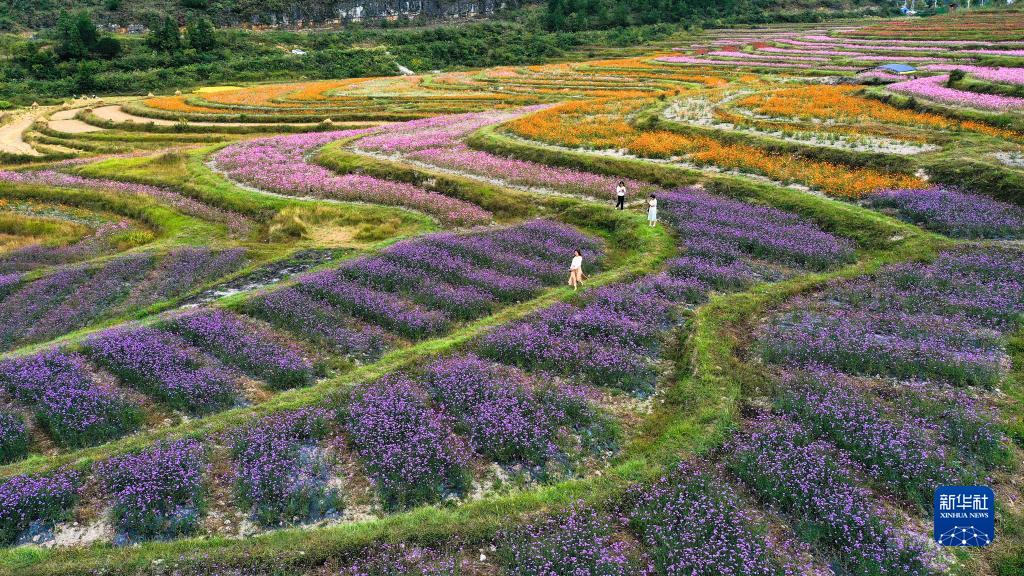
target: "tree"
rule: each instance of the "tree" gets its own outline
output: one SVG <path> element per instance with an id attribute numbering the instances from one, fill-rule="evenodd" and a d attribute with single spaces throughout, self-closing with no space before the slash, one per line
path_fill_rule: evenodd
<path id="1" fill-rule="evenodd" d="M 186 29 L 186 39 L 189 47 L 198 51 L 209 51 L 215 49 L 217 46 L 214 27 L 209 19 L 202 16 L 191 18 Z"/>
<path id="2" fill-rule="evenodd" d="M 83 58 L 88 54 L 89 48 L 83 40 L 79 26 L 78 18 L 63 10 L 58 18 L 56 29 L 56 42 L 54 49 L 58 56 L 63 60 L 79 59 Z"/>
<path id="3" fill-rule="evenodd" d="M 111 59 L 115 58 L 121 54 L 122 48 L 121 42 L 115 38 L 110 36 L 104 36 L 98 41 L 94 50 L 97 55 L 106 59 Z"/>
<path id="4" fill-rule="evenodd" d="M 179 28 L 177 24 L 169 15 L 153 28 L 147 40 L 148 44 L 157 51 L 171 53 L 180 51 L 181 47 L 181 40 Z"/>
<path id="5" fill-rule="evenodd" d="M 99 33 L 97 28 L 86 11 L 79 11 L 75 17 L 75 27 L 83 45 L 85 46 L 88 52 L 94 49 L 99 39 Z"/>

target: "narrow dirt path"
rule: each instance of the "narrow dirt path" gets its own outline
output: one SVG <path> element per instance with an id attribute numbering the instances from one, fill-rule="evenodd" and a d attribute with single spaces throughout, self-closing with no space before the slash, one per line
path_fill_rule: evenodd
<path id="1" fill-rule="evenodd" d="M 53 130 L 65 133 L 74 134 L 102 131 L 103 128 L 91 125 L 79 120 L 75 119 L 75 115 L 84 108 L 73 108 L 75 109 L 61 110 L 51 115 L 48 123 L 48 127 Z"/>
<path id="2" fill-rule="evenodd" d="M 179 123 L 175 121 L 138 116 L 125 112 L 120 105 L 109 105 L 93 109 L 92 113 L 99 118 L 113 122 L 144 124 L 150 123 L 157 126 L 172 126 Z M 241 126 L 272 127 L 286 125 L 291 126 L 314 127 L 316 123 L 300 123 L 296 124 L 286 123 L 255 123 L 231 122 L 188 121 L 188 125 L 199 126 L 214 126 L 237 127 Z"/>
<path id="3" fill-rule="evenodd" d="M 30 128 L 38 116 L 43 113 L 40 111 L 27 111 L 15 116 L 12 121 L 0 127 L 0 152 L 4 153 L 34 156 L 42 156 L 42 154 L 35 149 L 23 139 L 23 133 Z"/>

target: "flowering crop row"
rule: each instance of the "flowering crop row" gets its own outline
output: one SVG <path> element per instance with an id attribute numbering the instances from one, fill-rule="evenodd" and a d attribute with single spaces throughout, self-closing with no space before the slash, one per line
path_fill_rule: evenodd
<path id="1" fill-rule="evenodd" d="M 889 268 L 877 278 L 839 284 L 828 291 L 827 306 L 803 299 L 798 302 L 799 311 L 782 313 L 767 330 L 761 344 L 765 357 L 772 361 L 796 364 L 824 363 L 850 373 L 928 379 L 963 385 L 996 386 L 1005 369 L 1005 354 L 999 331 L 1012 329 L 1024 308 L 1024 288 L 1019 275 L 1024 265 L 1024 255 L 1017 251 L 1005 250 L 990 254 L 973 251 L 946 253 L 931 265 L 911 264 Z"/>
<path id="2" fill-rule="evenodd" d="M 506 125 L 517 135 L 561 145 L 622 150 L 643 158 L 674 159 L 694 164 L 760 175 L 786 183 L 796 182 L 842 197 L 856 197 L 881 188 L 922 186 L 920 179 L 909 175 L 883 172 L 869 168 L 843 166 L 828 162 L 777 154 L 752 145 L 725 143 L 709 136 L 680 134 L 669 130 L 643 129 L 623 121 L 628 112 L 642 107 L 652 101 L 635 99 L 631 101 L 611 100 L 604 102 L 590 102 L 590 107 L 582 107 L 576 102 L 559 105 L 513 121 Z"/>
<path id="3" fill-rule="evenodd" d="M 233 234 L 239 237 L 247 236 L 253 226 L 253 222 L 241 214 L 213 207 L 168 189 L 154 186 L 107 179 L 91 178 L 59 172 L 52 170 L 24 171 L 18 172 L 0 170 L 0 181 L 24 184 L 35 184 L 60 187 L 94 189 L 153 198 L 174 208 L 183 213 L 208 221 L 225 224 Z"/>
<path id="4" fill-rule="evenodd" d="M 47 475 L 22 475 L 13 477 L 0 482 L 0 545 L 9 545 L 15 542 L 19 535 L 35 523 L 51 525 L 68 517 L 73 506 L 78 501 L 81 482 L 81 474 L 74 470 L 62 469 Z"/>
<path id="5" fill-rule="evenodd" d="M 24 457 L 28 451 L 28 435 L 24 421 L 19 414 L 0 408 L 0 464 L 4 464 Z"/>
<path id="6" fill-rule="evenodd" d="M 614 523 L 594 510 L 580 504 L 568 510 L 501 535 L 502 547 L 501 553 L 506 575 L 512 576 L 534 576 L 577 575 L 605 576 L 650 575 L 651 571 L 638 556 L 636 548 L 617 538 L 615 534 L 616 527 Z"/>
<path id="7" fill-rule="evenodd" d="M 541 384 L 514 369 L 469 355 L 441 359 L 412 374 L 394 374 L 356 389 L 342 419 L 350 439 L 375 484 L 386 507 L 401 508 L 436 500 L 448 493 L 461 493 L 467 485 L 469 460 L 474 453 L 505 465 L 525 464 L 542 470 L 551 458 L 563 459 L 563 434 L 575 434 L 586 449 L 608 449 L 615 441 L 614 431 L 581 391 L 551 384 Z"/>
<path id="8" fill-rule="evenodd" d="M 427 394 L 405 375 L 396 374 L 357 388 L 344 414 L 345 428 L 365 468 L 375 484 L 385 507 L 395 509 L 435 501 L 447 493 L 463 491 L 468 484 L 467 464 L 469 459 L 469 450 L 464 441 L 453 432 L 451 418 L 429 405 Z"/>
<path id="9" fill-rule="evenodd" d="M 35 319 L 32 326 L 27 328 L 19 337 L 26 341 L 37 341 L 65 334 L 85 325 L 102 316 L 117 303 L 127 296 L 130 289 L 144 278 L 154 264 L 153 255 L 145 254 L 122 256 L 92 272 L 88 278 L 73 288 L 63 300 Z"/>
<path id="10" fill-rule="evenodd" d="M 360 324 L 341 310 L 325 301 L 317 299 L 295 288 L 290 287 L 250 299 L 247 303 L 247 312 L 271 323 L 282 329 L 296 331 L 306 337 L 322 343 L 339 353 L 363 359 L 377 358 L 388 346 L 384 333 L 375 327 Z"/>
<path id="11" fill-rule="evenodd" d="M 234 475 L 236 489 L 243 504 L 253 509 L 253 515 L 258 522 L 265 525 L 305 521 L 340 512 L 342 501 L 339 491 L 327 485 L 329 469 L 326 462 L 312 449 L 312 445 L 326 434 L 330 413 L 320 409 L 305 409 L 266 417 L 253 424 L 236 431 L 233 435 L 232 452 L 235 466 Z"/>
<path id="12" fill-rule="evenodd" d="M 934 187 L 920 190 L 883 190 L 866 198 L 866 204 L 876 208 L 892 208 L 903 219 L 954 237 L 1013 239 L 1024 236 L 1024 211 L 1018 207 L 982 196 L 942 187 Z"/>
<path id="13" fill-rule="evenodd" d="M 706 472 L 688 463 L 683 463 L 653 484 L 634 486 L 627 497 L 628 504 L 626 514 L 628 525 L 646 546 L 653 563 L 653 573 L 661 575 L 708 574 L 762 576 L 780 576 L 794 573 L 781 564 L 767 543 L 753 531 L 751 517 L 740 508 L 739 496 L 724 483 L 715 480 Z"/>
<path id="14" fill-rule="evenodd" d="M 890 491 L 926 510 L 934 491 L 938 486 L 970 483 L 965 473 L 934 437 L 926 432 L 928 427 L 921 421 L 904 414 L 893 417 L 880 410 L 878 402 L 862 395 L 847 378 L 825 371 L 812 371 L 791 375 L 785 379 L 775 405 L 802 423 L 810 434 L 827 439 L 846 451 L 862 466 L 865 473 L 886 485 Z"/>
<path id="15" fill-rule="evenodd" d="M 589 265 L 599 266 L 602 248 L 601 243 L 565 226 L 545 221 L 533 221 L 518 226 L 474 234 L 439 234 L 400 243 L 386 249 L 377 256 L 354 260 L 338 269 L 315 273 L 299 282 L 297 289 L 315 300 L 328 300 L 331 306 L 364 321 L 376 324 L 407 338 L 418 339 L 443 333 L 449 329 L 452 321 L 470 320 L 489 313 L 503 303 L 528 299 L 538 293 L 543 287 L 563 280 L 572 251 L 578 248 L 584 253 Z"/>
<path id="16" fill-rule="evenodd" d="M 716 259 L 741 254 L 811 269 L 824 269 L 852 261 L 854 257 L 854 247 L 851 242 L 822 231 L 810 222 L 798 216 L 776 209 L 718 197 L 696 189 L 683 189 L 661 195 L 660 206 L 666 218 L 682 237 L 687 248 L 698 255 Z M 742 268 L 710 271 L 719 278 L 743 276 Z M 726 265 L 730 262 L 719 262 Z"/>
<path id="17" fill-rule="evenodd" d="M 357 145 L 363 149 L 403 155 L 414 160 L 440 167 L 501 180 L 519 186 L 548 188 L 567 193 L 601 197 L 610 199 L 614 197 L 616 186 L 620 179 L 571 169 L 554 167 L 534 162 L 507 158 L 468 148 L 462 140 L 478 128 L 513 118 L 516 114 L 488 113 L 464 116 L 450 125 L 427 125 L 411 130 L 398 130 L 358 140 Z M 626 179 L 625 183 L 630 190 L 642 192 L 653 191 L 654 187 L 640 182 Z M 529 112 L 529 108 L 517 112 Z"/>
<path id="18" fill-rule="evenodd" d="M 172 332 L 179 334 L 194 345 L 209 352 L 229 364 L 236 366 L 251 376 L 264 379 L 272 388 L 281 389 L 307 385 L 313 380 L 315 373 L 314 364 L 299 347 L 267 335 L 267 330 L 241 316 L 217 309 L 209 309 L 180 316 L 168 322 L 165 327 Z"/>
<path id="19" fill-rule="evenodd" d="M 480 355 L 529 370 L 549 372 L 581 380 L 585 383 L 621 389 L 642 394 L 650 394 L 654 389 L 657 373 L 656 364 L 647 345 L 655 338 L 652 331 L 661 326 L 669 315 L 673 305 L 647 283 L 640 282 L 632 285 L 617 285 L 599 289 L 582 309 L 567 304 L 552 306 L 523 321 L 497 328 L 482 337 L 478 344 Z"/>
<path id="20" fill-rule="evenodd" d="M 94 231 L 77 242 L 60 246 L 49 246 L 44 243 L 32 244 L 9 252 L 0 257 L 0 273 L 17 273 L 30 271 L 49 266 L 75 263 L 114 251 L 117 237 L 121 234 L 132 229 L 132 224 L 126 221 L 102 223 Z"/>
<path id="21" fill-rule="evenodd" d="M 951 104 L 955 104 L 969 107 L 1004 110 L 1018 109 L 1024 106 L 1024 98 L 987 94 L 983 94 L 950 88 L 945 86 L 949 75 L 940 75 L 909 80 L 888 85 L 887 90 L 898 92 Z"/>
<path id="22" fill-rule="evenodd" d="M 568 388 L 535 383 L 516 370 L 471 356 L 442 359 L 427 367 L 419 378 L 432 400 L 454 420 L 456 430 L 465 436 L 470 447 L 477 453 L 502 464 L 524 464 L 541 465 L 561 452 L 557 436 L 564 427 L 587 434 L 586 440 L 606 440 L 609 432 L 600 429 L 603 423 L 583 394 Z"/>
<path id="23" fill-rule="evenodd" d="M 97 267 L 78 265 L 62 269 L 34 281 L 12 286 L 0 309 L 0 345 L 7 347 L 20 343 L 39 341 L 66 334 L 106 317 L 143 308 L 158 301 L 179 296 L 198 286 L 236 270 L 243 264 L 245 252 L 241 249 L 213 252 L 208 249 L 186 248 L 172 251 L 158 259 L 151 252 L 117 257 Z"/>
<path id="24" fill-rule="evenodd" d="M 925 575 L 929 573 L 922 546 L 894 526 L 873 502 L 869 491 L 858 486 L 849 472 L 851 463 L 829 443 L 813 439 L 813 435 L 799 424 L 778 418 L 762 417 L 749 424 L 746 431 L 731 444 L 730 467 L 758 497 L 791 517 L 799 528 L 798 534 L 824 549 L 833 551 L 837 563 L 851 573 L 866 574 L 886 574 L 891 573 Z"/>
<path id="25" fill-rule="evenodd" d="M 307 161 L 305 157 L 316 149 L 333 141 L 367 133 L 367 129 L 348 131 L 294 135 L 260 139 L 233 145 L 218 152 L 214 157 L 217 167 L 225 171 L 229 177 L 247 184 L 282 194 L 297 196 L 313 196 L 402 206 L 422 211 L 450 224 L 465 225 L 490 221 L 490 214 L 475 205 L 404 183 L 378 179 L 370 176 L 355 174 L 339 175 L 325 168 Z"/>
<path id="26" fill-rule="evenodd" d="M 163 401 L 172 407 L 196 414 L 203 414 L 218 411 L 234 403 L 238 397 L 234 383 L 235 377 L 223 369 L 210 365 L 209 359 L 178 336 L 146 327 L 132 329 L 114 329 L 89 338 L 86 344 L 87 354 L 99 364 L 112 372 L 123 382 Z"/>
<path id="27" fill-rule="evenodd" d="M 140 409 L 113 390 L 93 380 L 81 356 L 57 351 L 49 351 L 30 356 L 11 359 L 0 362 L 0 383 L 11 396 L 33 407 L 40 422 L 60 446 L 78 447 L 96 444 L 121 436 L 136 429 L 143 422 Z"/>
<path id="28" fill-rule="evenodd" d="M 94 470 L 104 489 L 113 499 L 113 516 L 116 528 L 129 538 L 172 537 L 193 532 L 198 526 L 203 506 L 203 481 L 206 465 L 205 448 L 196 440 L 187 439 L 159 443 L 144 451 L 111 458 L 97 463 Z"/>
<path id="29" fill-rule="evenodd" d="M 850 123 L 880 122 L 899 126 L 920 127 L 942 130 L 947 130 L 959 128 L 998 137 L 1015 137 L 1014 133 L 979 122 L 966 120 L 953 120 L 937 114 L 900 109 L 880 102 L 856 95 L 857 87 L 820 85 L 816 84 L 761 92 L 737 100 L 736 104 L 759 114 L 779 118 L 816 118 L 824 121 Z"/>

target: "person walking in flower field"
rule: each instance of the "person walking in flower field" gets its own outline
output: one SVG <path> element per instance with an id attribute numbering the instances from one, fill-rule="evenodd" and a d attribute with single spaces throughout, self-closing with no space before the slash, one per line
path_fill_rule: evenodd
<path id="1" fill-rule="evenodd" d="M 655 194 L 651 194 L 648 203 L 648 221 L 650 226 L 652 227 L 656 226 L 657 220 L 657 199 Z"/>
<path id="2" fill-rule="evenodd" d="M 624 210 L 626 191 L 627 190 L 624 181 L 620 181 L 616 187 L 616 194 L 617 198 L 616 203 L 616 208 L 620 210 Z"/>
<path id="3" fill-rule="evenodd" d="M 582 268 L 582 256 L 581 251 L 578 249 L 574 251 L 574 256 L 571 262 L 570 269 L 570 275 L 567 283 L 573 287 L 574 291 L 578 289 L 578 285 L 582 284 L 584 275 Z"/>

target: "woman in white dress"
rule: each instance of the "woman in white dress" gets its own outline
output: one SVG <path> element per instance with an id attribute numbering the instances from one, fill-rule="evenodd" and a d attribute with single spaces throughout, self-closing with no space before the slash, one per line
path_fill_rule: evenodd
<path id="1" fill-rule="evenodd" d="M 647 203 L 649 207 L 648 212 L 648 221 L 650 226 L 656 226 L 657 220 L 657 197 L 652 193 Z"/>
<path id="2" fill-rule="evenodd" d="M 573 287 L 574 291 L 578 289 L 578 285 L 582 284 L 584 275 L 582 269 L 582 256 L 581 251 L 577 249 L 574 252 L 574 256 L 571 262 L 570 269 L 570 274 L 568 284 Z"/>

